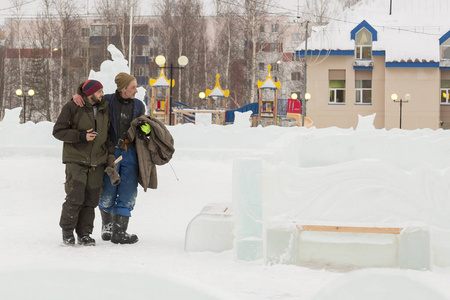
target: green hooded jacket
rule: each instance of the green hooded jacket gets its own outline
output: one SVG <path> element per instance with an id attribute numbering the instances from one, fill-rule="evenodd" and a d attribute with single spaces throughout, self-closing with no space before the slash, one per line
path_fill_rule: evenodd
<path id="1" fill-rule="evenodd" d="M 64 105 L 58 118 L 53 128 L 53 136 L 59 140 L 64 141 L 63 150 L 63 163 L 75 163 L 93 167 L 107 164 L 108 154 L 114 154 L 114 148 L 110 139 L 109 130 L 109 124 L 110 120 L 109 111 L 109 107 L 107 101 L 103 99 L 97 106 L 97 113 L 94 119 L 94 107 L 89 102 L 85 96 L 83 95 L 86 104 L 82 107 L 77 106 L 72 100 Z M 81 139 L 83 133 L 91 128 L 98 133 L 94 141 L 88 142 Z"/>

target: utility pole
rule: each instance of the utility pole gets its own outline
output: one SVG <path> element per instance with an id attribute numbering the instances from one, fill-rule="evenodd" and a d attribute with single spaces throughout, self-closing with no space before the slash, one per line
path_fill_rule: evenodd
<path id="1" fill-rule="evenodd" d="M 307 90 L 307 53 L 308 49 L 307 47 L 308 31 L 308 27 L 309 21 L 306 21 L 305 43 L 305 53 L 304 72 L 304 89 L 302 97 L 302 105 L 301 109 L 302 119 L 302 127 L 304 127 L 304 123 L 306 115 L 306 101 L 305 97 Z"/>

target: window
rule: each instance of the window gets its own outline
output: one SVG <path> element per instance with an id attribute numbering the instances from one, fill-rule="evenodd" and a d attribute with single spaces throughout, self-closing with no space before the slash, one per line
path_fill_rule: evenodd
<path id="1" fill-rule="evenodd" d="M 265 64 L 263 63 L 259 63 L 258 67 L 259 65 L 259 71 L 265 71 Z"/>
<path id="2" fill-rule="evenodd" d="M 84 37 L 89 37 L 89 28 L 82 28 L 81 31 L 81 36 Z"/>
<path id="3" fill-rule="evenodd" d="M 265 44 L 266 43 L 263 42 L 259 43 L 259 49 L 260 51 L 264 51 L 265 45 Z"/>
<path id="4" fill-rule="evenodd" d="M 441 60 L 448 59 L 446 60 L 450 60 L 450 38 L 445 41 L 445 42 L 441 44 Z"/>
<path id="5" fill-rule="evenodd" d="M 265 32 L 265 27 L 263 23 L 261 26 L 260 24 L 260 32 L 263 33 Z"/>
<path id="6" fill-rule="evenodd" d="M 279 44 L 277 43 L 270 43 L 270 52 L 279 52 Z"/>
<path id="7" fill-rule="evenodd" d="M 154 57 L 158 56 L 158 48 L 156 47 L 152 47 L 154 48 L 150 48 L 149 51 L 149 57 Z"/>
<path id="8" fill-rule="evenodd" d="M 156 28 L 149 28 L 149 36 L 152 37 L 157 37 L 158 35 L 158 29 Z"/>
<path id="9" fill-rule="evenodd" d="M 134 50 L 135 48 L 134 52 L 135 51 L 134 55 L 141 56 L 143 55 L 143 45 L 135 45 Z"/>
<path id="10" fill-rule="evenodd" d="M 272 24 L 272 32 L 274 33 L 278 33 L 279 31 L 279 24 Z"/>
<path id="11" fill-rule="evenodd" d="M 110 25 L 109 32 L 110 32 L 110 36 L 116 36 L 117 34 L 117 25 Z"/>
<path id="12" fill-rule="evenodd" d="M 104 25 L 91 25 L 90 30 L 91 37 L 92 36 L 106 36 L 106 26 Z"/>
<path id="13" fill-rule="evenodd" d="M 329 101 L 330 104 L 341 104 L 345 103 L 345 70 L 329 70 L 329 92 L 330 96 Z"/>
<path id="14" fill-rule="evenodd" d="M 450 99 L 449 95 L 450 91 L 450 80 L 441 80 L 441 95 L 441 99 L 440 103 L 443 104 L 450 104 Z"/>
<path id="15" fill-rule="evenodd" d="M 355 34 L 355 55 L 356 59 L 360 59 L 371 60 L 372 58 L 372 33 L 367 30 L 368 29 L 363 28 Z"/>
<path id="16" fill-rule="evenodd" d="M 80 57 L 88 57 L 88 48 L 79 48 Z"/>
<path id="17" fill-rule="evenodd" d="M 368 70 L 356 70 L 355 73 L 355 103 L 358 104 L 371 104 L 372 102 L 372 71 Z"/>
<path id="18" fill-rule="evenodd" d="M 292 53 L 291 58 L 292 56 L 292 61 L 300 61 L 300 55 L 296 55 L 296 53 Z"/>
<path id="19" fill-rule="evenodd" d="M 135 25 L 133 31 L 134 31 L 136 35 L 141 36 L 148 36 L 149 30 L 148 25 L 144 24 L 137 24 L 139 25 Z"/>
<path id="20" fill-rule="evenodd" d="M 292 72 L 291 75 L 291 80 L 294 81 L 299 81 L 301 80 L 301 76 L 300 72 Z"/>
<path id="21" fill-rule="evenodd" d="M 271 70 L 274 71 L 279 71 L 279 64 L 277 63 L 272 63 L 271 66 Z"/>
<path id="22" fill-rule="evenodd" d="M 135 75 L 138 76 L 145 76 L 145 68 L 141 66 L 137 66 L 139 67 L 135 67 Z"/>
<path id="23" fill-rule="evenodd" d="M 293 33 L 292 36 L 292 41 L 293 43 L 297 43 L 301 41 L 301 37 L 300 33 Z"/>

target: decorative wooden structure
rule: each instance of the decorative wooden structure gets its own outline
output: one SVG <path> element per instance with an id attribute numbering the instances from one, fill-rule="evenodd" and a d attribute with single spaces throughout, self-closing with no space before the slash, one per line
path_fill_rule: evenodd
<path id="1" fill-rule="evenodd" d="M 226 99 L 229 95 L 229 90 L 223 90 L 220 86 L 219 80 L 220 76 L 219 74 L 216 74 L 216 83 L 215 87 L 211 90 L 207 89 L 205 92 L 205 93 L 208 98 L 208 107 L 209 109 L 213 109 L 211 101 L 211 98 L 222 98 L 222 100 L 226 100 L 225 97 Z M 221 106 L 224 108 L 227 106 L 225 101 Z"/>
<path id="2" fill-rule="evenodd" d="M 156 79 L 150 78 L 149 83 L 152 88 L 152 92 L 150 112 L 152 116 L 162 121 L 166 124 L 169 124 L 170 116 L 170 85 L 175 86 L 175 80 L 169 80 L 165 77 L 164 70 L 164 65 L 161 69 L 160 76 Z"/>
<path id="3" fill-rule="evenodd" d="M 278 90 L 282 84 L 278 81 L 274 82 L 271 75 L 271 64 L 268 67 L 268 75 L 266 79 L 262 82 L 258 80 L 259 98 L 259 102 L 258 123 L 264 126 L 269 125 L 277 125 L 277 111 L 278 107 L 277 106 Z M 262 99 L 267 96 L 262 92 L 265 90 L 273 90 L 274 97 L 272 98 Z"/>

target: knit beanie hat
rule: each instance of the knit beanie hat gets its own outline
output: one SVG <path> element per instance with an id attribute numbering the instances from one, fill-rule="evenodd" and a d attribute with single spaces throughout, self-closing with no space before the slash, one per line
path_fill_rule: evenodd
<path id="1" fill-rule="evenodd" d="M 92 95 L 99 90 L 103 88 L 103 86 L 99 81 L 93 80 L 88 80 L 83 84 L 82 89 L 83 94 L 87 96 L 87 97 Z"/>
<path id="2" fill-rule="evenodd" d="M 120 72 L 115 78 L 115 82 L 117 86 L 117 90 L 120 92 L 126 88 L 127 88 L 130 83 L 131 82 L 137 79 L 135 77 L 124 72 Z"/>

